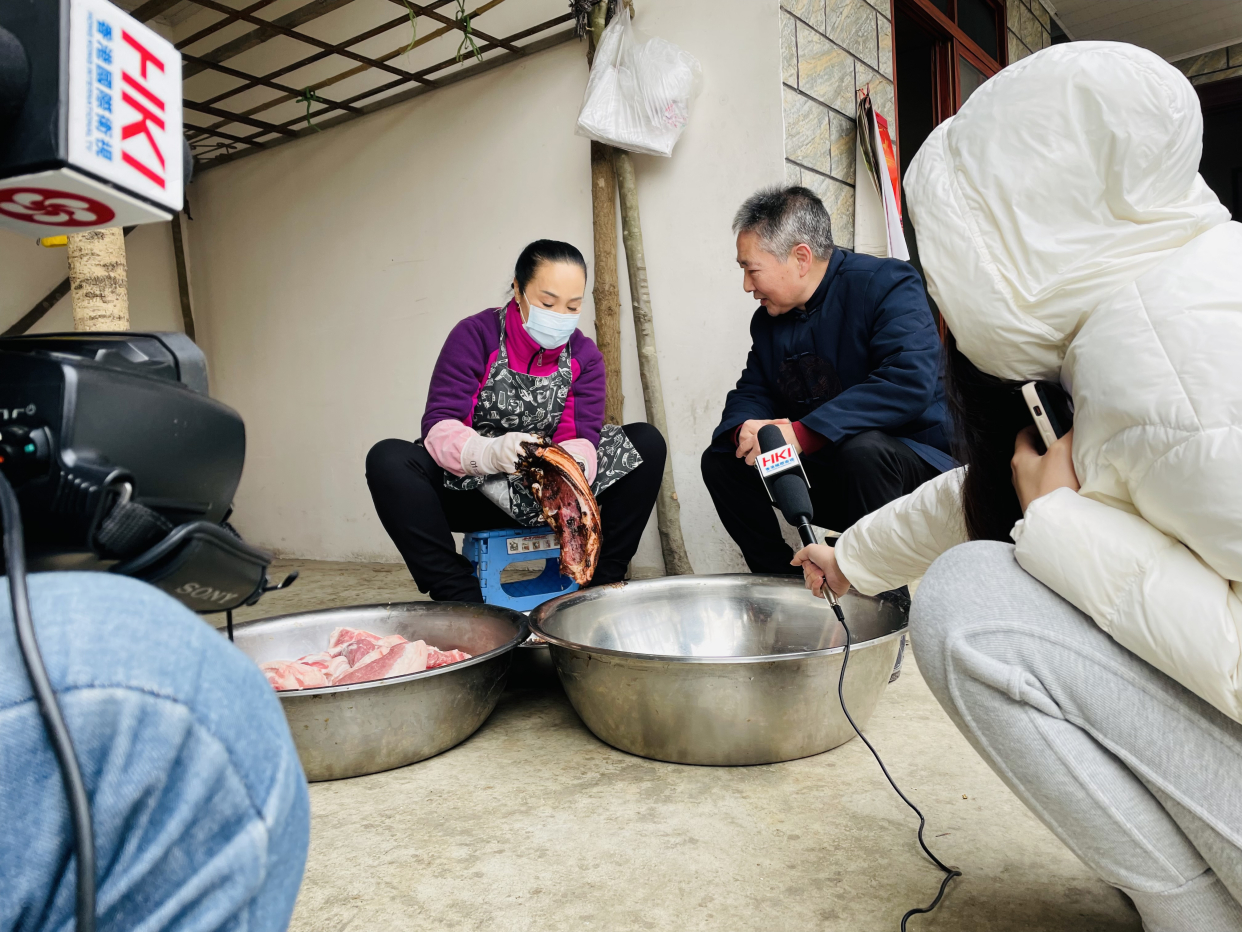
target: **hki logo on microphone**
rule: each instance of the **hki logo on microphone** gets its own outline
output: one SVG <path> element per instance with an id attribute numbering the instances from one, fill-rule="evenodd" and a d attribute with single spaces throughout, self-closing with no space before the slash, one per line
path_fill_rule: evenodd
<path id="1" fill-rule="evenodd" d="M 787 444 L 774 450 L 760 454 L 755 461 L 762 477 L 766 478 L 799 467 L 800 463 L 796 453 L 792 445 Z"/>

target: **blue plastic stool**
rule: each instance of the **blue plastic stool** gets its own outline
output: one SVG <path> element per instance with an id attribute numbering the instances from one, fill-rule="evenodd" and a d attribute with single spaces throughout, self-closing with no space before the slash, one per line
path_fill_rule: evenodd
<path id="1" fill-rule="evenodd" d="M 550 529 L 513 528 L 464 533 L 462 553 L 473 565 L 480 582 L 485 603 L 522 611 L 528 611 L 556 596 L 577 590 L 579 585 L 559 572 L 560 551 L 555 536 Z M 501 572 L 508 564 L 537 560 L 542 557 L 546 558 L 545 568 L 539 576 L 532 579 L 506 583 L 501 582 Z"/>

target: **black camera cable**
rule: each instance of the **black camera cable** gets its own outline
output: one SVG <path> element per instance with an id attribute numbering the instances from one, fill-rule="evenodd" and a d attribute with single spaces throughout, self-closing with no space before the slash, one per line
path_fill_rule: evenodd
<path id="1" fill-rule="evenodd" d="M 40 652 L 33 624 L 27 588 L 24 544 L 19 504 L 8 478 L 0 471 L 0 518 L 3 522 L 3 547 L 10 599 L 20 650 L 44 724 L 59 765 L 69 806 L 77 856 L 76 932 L 95 932 L 95 855 L 89 801 L 72 741 Z"/>
<path id="2" fill-rule="evenodd" d="M 838 682 L 838 695 L 842 709 L 850 725 L 872 754 L 888 782 L 900 798 L 919 817 L 918 842 L 923 851 L 945 875 L 935 899 L 927 906 L 912 908 L 903 915 L 900 926 L 901 932 L 906 932 L 908 922 L 913 915 L 932 912 L 940 902 L 951 879 L 963 875 L 960 870 L 947 866 L 930 850 L 924 839 L 925 817 L 896 784 L 875 748 L 855 723 L 846 705 L 843 693 L 845 675 L 850 655 L 852 636 L 839 603 L 825 580 L 820 593 L 830 605 L 845 633 L 845 642 L 841 669 Z"/>

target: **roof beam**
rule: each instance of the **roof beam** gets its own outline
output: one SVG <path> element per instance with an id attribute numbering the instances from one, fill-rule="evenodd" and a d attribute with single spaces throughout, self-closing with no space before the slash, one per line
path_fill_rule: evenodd
<path id="1" fill-rule="evenodd" d="M 261 78 L 256 77 L 253 81 L 227 90 L 203 102 L 209 106 L 262 85 L 261 81 L 277 78 L 328 57 L 330 52 L 322 51 L 272 72 Z M 377 61 L 386 61 L 454 30 L 446 26 L 416 39 L 413 43 L 399 47 L 378 57 Z M 406 22 L 406 16 L 393 20 L 339 43 L 339 47 L 346 47 L 372 38 Z M 360 65 L 339 74 L 312 84 L 303 90 L 316 91 L 368 70 L 369 65 Z M 247 116 L 262 112 L 284 103 L 301 97 L 301 93 L 294 95 L 285 95 L 262 103 L 241 112 Z M 468 15 L 475 17 L 500 4 L 503 0 L 489 0 Z M 446 4 L 453 0 L 435 0 L 428 7 L 434 7 Z M 213 126 L 227 125 L 222 122 Z"/>
<path id="2" fill-rule="evenodd" d="M 251 15 L 238 12 L 238 18 L 270 30 L 273 35 L 282 35 L 312 46 L 371 66 L 391 73 L 407 80 L 414 80 L 422 83 L 433 84 L 435 83 L 385 63 L 381 63 L 356 53 L 284 26 L 276 26 L 276 21 L 266 22 Z M 192 0 L 198 5 L 226 14 L 234 11 L 214 0 Z M 342 4 L 342 0 L 316 0 L 318 2 Z M 210 53 L 203 58 L 215 60 Z"/>
<path id="3" fill-rule="evenodd" d="M 301 90 L 240 71 L 221 64 L 207 63 L 210 69 L 244 81 L 253 82 L 251 86 L 262 86 L 279 91 L 287 95 L 286 100 L 303 99 L 306 90 Z M 316 102 L 323 103 L 330 109 L 338 109 L 358 113 L 357 109 L 339 102 L 316 97 Z M 202 61 L 186 53 L 182 53 L 182 58 L 188 61 L 196 62 Z M 203 102 L 204 106 L 211 102 Z"/>
<path id="4" fill-rule="evenodd" d="M 504 52 L 503 54 L 465 68 L 440 80 L 437 86 L 448 84 L 520 57 L 514 53 Z M 567 13 L 507 37 L 507 41 L 513 42 L 573 20 L 573 14 Z M 417 96 L 414 90 L 362 105 L 361 109 L 365 115 L 381 108 Z M 571 32 L 556 34 L 523 47 L 523 54 L 544 49 L 574 37 Z M 408 82 L 399 80 L 366 91 L 347 99 L 344 103 L 352 104 L 392 90 Z M 458 64 L 456 58 L 450 58 L 421 70 L 419 74 L 427 74 Z M 352 118 L 350 114 L 325 121 L 318 129 L 325 129 Z M 305 116 L 278 125 L 287 133 L 297 124 L 306 121 Z M 492 51 L 498 47 L 486 44 L 480 51 Z M 304 129 L 297 132 L 298 136 L 304 135 L 308 130 Z M 271 144 L 278 144 L 285 140 L 273 140 Z M 256 133 L 253 138 L 261 137 L 264 133 Z M 429 88 L 421 88 L 422 93 Z"/>
<path id="5" fill-rule="evenodd" d="M 146 22 L 155 17 L 165 12 L 173 6 L 177 4 L 181 0 L 149 0 L 132 11 L 130 14 L 141 22 Z"/>
<path id="6" fill-rule="evenodd" d="M 256 46 L 279 33 L 280 28 L 294 28 L 346 5 L 353 0 L 311 0 L 313 1 L 267 23 L 260 22 L 260 27 L 206 53 L 200 57 L 215 63 L 222 62 Z M 228 8 L 216 9 L 226 16 L 235 16 L 233 21 L 253 22 L 253 17 L 245 12 Z M 203 68 L 195 66 L 183 70 L 183 80 L 201 72 Z M 148 6 L 165 0 L 149 0 Z"/>
<path id="7" fill-rule="evenodd" d="M 516 41 L 549 29 L 556 25 L 573 20 L 573 13 L 567 13 L 509 36 L 507 41 Z M 351 104 L 393 89 L 406 82 L 393 81 L 348 98 L 345 102 Z M 425 76 L 460 63 L 459 58 L 453 57 L 427 67 L 415 73 Z M 486 44 L 480 48 L 480 54 L 495 50 L 498 46 Z M 532 43 L 532 47 L 523 47 L 523 55 L 539 43 Z M 504 60 L 510 60 L 514 57 L 513 53 L 508 53 Z M 363 110 L 370 113 L 370 108 L 364 105 Z M 445 79 L 439 79 L 442 84 Z"/>
<path id="8" fill-rule="evenodd" d="M 255 81 L 266 80 L 273 80 L 329 57 L 339 48 L 345 48 L 367 40 L 390 30 L 407 21 L 404 17 L 398 17 L 372 29 L 345 40 L 330 50 L 321 51 L 268 73 L 260 78 L 256 76 Z M 251 83 L 223 91 L 205 102 L 213 104 L 257 87 L 260 83 Z M 357 71 L 367 70 L 368 65 L 358 66 Z M 320 85 L 311 85 L 311 89 L 315 89 Z"/>
<path id="9" fill-rule="evenodd" d="M 226 120 L 225 126 L 230 122 L 246 124 L 262 129 L 264 132 L 256 134 L 260 136 L 266 133 L 279 133 L 283 135 L 292 136 L 296 135 L 293 131 L 284 127 L 249 117 L 191 101 L 185 100 L 183 104 L 184 108 L 218 117 Z"/>
<path id="10" fill-rule="evenodd" d="M 227 26 L 238 21 L 238 17 L 235 13 L 225 16 L 190 36 L 175 43 L 175 47 L 179 50 L 186 48 Z M 277 0 L 256 0 L 258 1 L 245 8 L 241 12 L 253 14 Z"/>
<path id="11" fill-rule="evenodd" d="M 504 39 L 498 39 L 474 28 L 472 24 L 467 27 L 476 14 L 468 14 L 460 19 L 451 19 L 435 11 L 430 7 L 424 7 L 410 1 L 408 5 L 416 14 L 425 16 L 449 27 L 460 31 L 464 34 L 472 35 L 516 54 L 521 54 L 521 49 Z M 395 4 L 401 6 L 406 6 L 406 0 L 389 0 Z"/>
<path id="12" fill-rule="evenodd" d="M 208 134 L 204 139 L 218 137 L 240 144 L 256 146 L 261 149 L 266 147 L 269 143 L 261 141 L 257 141 L 258 137 L 263 135 L 262 132 L 251 137 L 243 137 L 228 133 L 217 129 Z M 199 144 L 201 141 L 191 144 L 191 146 Z"/>

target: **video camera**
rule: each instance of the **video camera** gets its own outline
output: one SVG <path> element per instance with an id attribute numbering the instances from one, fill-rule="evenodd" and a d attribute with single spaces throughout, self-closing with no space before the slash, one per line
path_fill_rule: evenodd
<path id="1" fill-rule="evenodd" d="M 206 362 L 201 350 L 181 333 L 81 333 L 0 337 L 0 468 L 15 488 L 22 513 L 32 569 L 104 569 L 150 582 L 200 613 L 227 611 L 256 602 L 265 589 L 271 554 L 246 544 L 227 522 L 245 458 L 245 427 L 238 413 L 209 397 Z"/>

